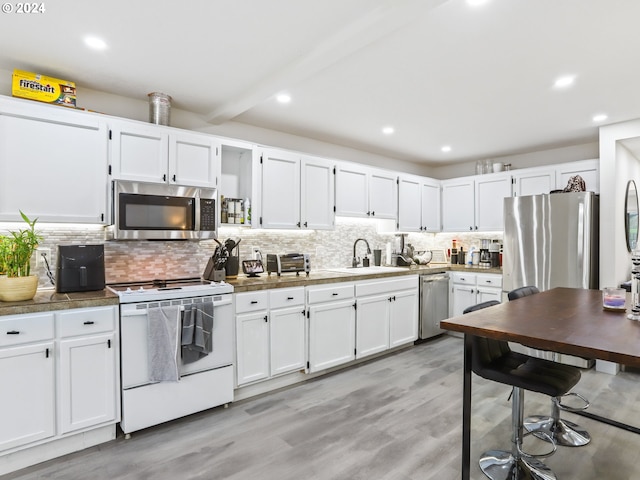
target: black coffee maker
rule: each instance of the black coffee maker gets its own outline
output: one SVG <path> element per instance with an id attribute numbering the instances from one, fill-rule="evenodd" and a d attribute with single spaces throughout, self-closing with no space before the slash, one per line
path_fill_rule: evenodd
<path id="1" fill-rule="evenodd" d="M 496 240 L 489 245 L 489 249 L 490 263 L 491 268 L 500 268 L 500 245 Z"/>
<path id="2" fill-rule="evenodd" d="M 489 251 L 490 241 L 487 239 L 482 239 L 482 246 L 480 250 L 479 267 L 484 268 L 491 268 L 491 259 Z"/>
<path id="3" fill-rule="evenodd" d="M 105 279 L 104 246 L 100 244 L 98 245 L 62 245 L 58 246 L 56 274 L 56 292 L 61 293 L 80 292 L 101 290 L 105 288 Z"/>

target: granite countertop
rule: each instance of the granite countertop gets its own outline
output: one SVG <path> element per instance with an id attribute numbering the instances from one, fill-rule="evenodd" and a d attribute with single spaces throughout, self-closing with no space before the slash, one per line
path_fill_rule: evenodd
<path id="1" fill-rule="evenodd" d="M 78 308 L 84 308 L 113 305 L 119 305 L 119 297 L 108 289 L 98 291 L 69 293 L 56 293 L 54 289 L 49 289 L 38 289 L 35 297 L 31 300 L 16 302 L 4 302 L 0 301 L 0 316 L 6 315 L 23 314 Z"/>
<path id="2" fill-rule="evenodd" d="M 291 273 L 282 274 L 279 278 L 276 274 L 268 275 L 264 273 L 257 277 L 249 277 L 241 275 L 234 279 L 228 278 L 224 281 L 234 286 L 235 293 L 281 288 L 326 284 L 339 282 L 358 281 L 385 278 L 396 276 L 425 274 L 443 271 L 460 271 L 480 273 L 502 274 L 502 268 L 469 268 L 462 265 L 455 265 L 445 264 L 443 265 L 430 265 L 406 267 L 402 270 L 396 267 L 386 272 L 377 267 L 374 272 L 365 273 L 367 268 L 355 269 L 355 273 L 346 273 L 328 269 L 312 270 L 307 277 L 303 272 L 298 275 Z"/>

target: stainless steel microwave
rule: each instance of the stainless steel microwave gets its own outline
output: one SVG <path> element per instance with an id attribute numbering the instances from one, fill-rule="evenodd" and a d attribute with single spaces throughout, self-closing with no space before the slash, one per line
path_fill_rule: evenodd
<path id="1" fill-rule="evenodd" d="M 125 181 L 114 181 L 112 192 L 112 223 L 107 229 L 107 239 L 126 240 L 139 239 L 162 240 L 183 239 L 192 240 L 217 238 L 217 230 L 216 189 Z"/>

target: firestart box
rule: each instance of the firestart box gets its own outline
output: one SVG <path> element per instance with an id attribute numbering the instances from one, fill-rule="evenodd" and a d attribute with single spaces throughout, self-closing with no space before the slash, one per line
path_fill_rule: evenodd
<path id="1" fill-rule="evenodd" d="M 15 69 L 13 73 L 12 88 L 12 96 L 17 97 L 40 101 L 51 104 L 62 105 L 72 107 L 76 107 L 76 87 L 74 82 L 54 78 L 30 72 L 23 71 Z"/>

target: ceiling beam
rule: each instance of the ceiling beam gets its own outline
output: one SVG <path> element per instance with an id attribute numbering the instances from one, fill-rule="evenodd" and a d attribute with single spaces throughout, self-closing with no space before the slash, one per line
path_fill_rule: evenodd
<path id="1" fill-rule="evenodd" d="M 259 80 L 243 92 L 211 112 L 205 117 L 208 122 L 214 124 L 221 124 L 232 119 L 280 91 L 289 88 L 327 68 L 341 60 L 396 31 L 426 14 L 448 0 L 384 0 L 373 10 L 358 20 L 347 25 L 304 54 L 294 59 L 286 66 Z"/>

